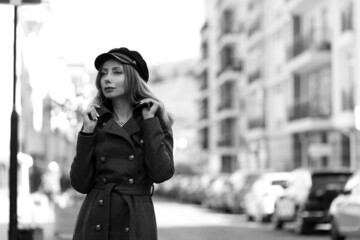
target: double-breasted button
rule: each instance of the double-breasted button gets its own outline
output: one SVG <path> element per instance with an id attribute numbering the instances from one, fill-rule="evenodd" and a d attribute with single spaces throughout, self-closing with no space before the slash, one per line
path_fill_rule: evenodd
<path id="1" fill-rule="evenodd" d="M 142 138 L 140 141 L 140 144 L 143 144 L 144 142 L 144 140 Z"/>
<path id="2" fill-rule="evenodd" d="M 124 230 L 124 232 L 129 232 L 130 228 L 129 230 L 129 227 L 125 227 Z"/>
<path id="3" fill-rule="evenodd" d="M 131 155 L 127 158 L 132 161 L 133 159 L 134 161 L 135 156 L 133 155 Z"/>
<path id="4" fill-rule="evenodd" d="M 98 231 L 101 231 L 102 227 L 100 224 L 97 224 L 95 228 L 97 232 Z"/>
<path id="5" fill-rule="evenodd" d="M 103 206 L 104 202 L 101 198 L 99 201 L 98 199 L 98 204 L 99 206 Z"/>
<path id="6" fill-rule="evenodd" d="M 135 179 L 131 178 L 128 180 L 129 184 L 134 184 L 134 180 Z"/>
<path id="7" fill-rule="evenodd" d="M 104 127 L 107 123 L 105 122 L 101 124 L 103 125 L 102 126 Z"/>
<path id="8" fill-rule="evenodd" d="M 103 183 L 107 183 L 107 178 L 103 177 L 105 178 L 102 178 Z"/>
<path id="9" fill-rule="evenodd" d="M 106 157 L 101 157 L 100 160 L 100 162 L 105 163 L 106 161 Z"/>

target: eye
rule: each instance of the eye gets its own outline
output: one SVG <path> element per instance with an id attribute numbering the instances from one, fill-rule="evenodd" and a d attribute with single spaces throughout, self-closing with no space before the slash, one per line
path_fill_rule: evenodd
<path id="1" fill-rule="evenodd" d="M 107 74 L 106 71 L 101 71 L 100 74 L 100 76 L 103 76 Z"/>
<path id="2" fill-rule="evenodd" d="M 114 74 L 119 75 L 123 73 L 123 71 L 114 71 Z"/>

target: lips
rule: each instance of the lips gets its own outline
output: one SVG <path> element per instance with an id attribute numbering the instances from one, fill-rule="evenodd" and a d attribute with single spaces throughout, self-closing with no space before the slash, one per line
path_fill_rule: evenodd
<path id="1" fill-rule="evenodd" d="M 116 88 L 110 87 L 106 87 L 105 86 L 104 91 L 110 91 Z"/>

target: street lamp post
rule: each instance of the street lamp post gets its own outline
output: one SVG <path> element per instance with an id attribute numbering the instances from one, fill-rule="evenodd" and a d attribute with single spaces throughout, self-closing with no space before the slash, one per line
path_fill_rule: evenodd
<path id="1" fill-rule="evenodd" d="M 18 115 L 16 111 L 16 83 L 17 79 L 16 70 L 16 63 L 17 49 L 16 45 L 17 41 L 17 23 L 18 19 L 17 14 L 18 10 L 18 6 L 14 4 L 14 33 L 13 56 L 13 104 L 11 116 L 11 124 L 10 147 L 10 169 L 9 180 L 10 198 L 9 232 L 9 240 L 18 240 L 18 234 L 17 223 L 18 225 L 17 216 L 17 174 L 18 164 L 17 160 L 18 146 Z"/>
<path id="2" fill-rule="evenodd" d="M 17 79 L 16 68 L 17 58 L 16 60 L 17 52 L 17 34 L 18 12 L 18 6 L 22 4 L 30 4 L 41 3 L 41 0 L 0 0 L 0 4 L 10 4 L 14 6 L 14 15 L 13 50 L 13 95 L 11 119 L 10 146 L 9 183 L 9 202 L 10 206 L 9 213 L 9 225 L 8 240 L 18 240 L 19 236 L 17 215 L 17 188 L 18 178 L 17 180 L 18 162 L 17 156 L 18 152 L 18 124 L 19 120 L 17 111 L 16 110 L 16 87 Z"/>

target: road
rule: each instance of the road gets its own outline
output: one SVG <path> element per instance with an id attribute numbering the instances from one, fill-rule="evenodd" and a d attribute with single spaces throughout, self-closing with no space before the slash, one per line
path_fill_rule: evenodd
<path id="1" fill-rule="evenodd" d="M 159 240 L 234 240 L 259 240 L 263 239 L 270 240 L 329 240 L 328 231 L 324 229 L 328 226 L 323 226 L 323 229 L 319 229 L 305 236 L 298 236 L 293 233 L 291 225 L 285 226 L 285 230 L 279 231 L 273 230 L 270 224 L 264 224 L 251 222 L 247 222 L 243 215 L 221 213 L 206 209 L 196 205 L 184 204 L 172 201 L 167 201 L 163 199 L 156 199 L 155 206 L 158 224 Z"/>
<path id="2" fill-rule="evenodd" d="M 239 214 L 229 214 L 217 212 L 207 209 L 197 205 L 180 203 L 176 201 L 158 198 L 154 198 L 154 202 L 157 219 L 158 227 L 159 240 L 252 240 L 263 240 L 261 239 L 271 240 L 329 240 L 328 231 L 322 230 L 317 231 L 305 236 L 297 236 L 292 231 L 291 226 L 285 226 L 285 230 L 279 231 L 273 230 L 270 224 L 264 224 L 251 222 L 247 222 L 244 216 Z M 74 210 L 62 215 L 61 225 L 53 222 L 39 224 L 44 233 L 44 240 L 58 240 L 53 233 L 57 228 L 61 228 L 62 236 L 61 240 L 70 240 L 74 223 L 78 210 Z M 0 224 L 0 240 L 7 239 L 6 230 L 8 225 L 4 224 Z"/>

